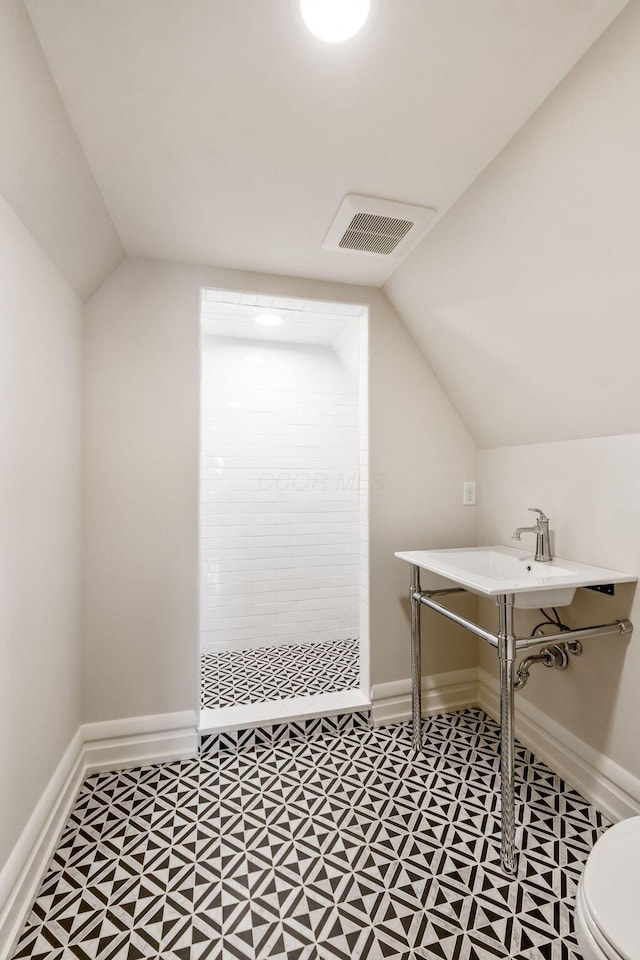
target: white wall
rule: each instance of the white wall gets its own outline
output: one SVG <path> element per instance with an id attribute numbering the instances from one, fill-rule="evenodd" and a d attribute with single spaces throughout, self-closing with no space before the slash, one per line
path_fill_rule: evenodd
<path id="1" fill-rule="evenodd" d="M 2 149 L 0 153 L 0 192 L 55 265 L 84 300 L 92 293 L 124 257 L 123 248 L 42 50 L 23 0 L 0 0 L 0 61 L 3 75 L 0 85 L 0 128 L 2 132 Z"/>
<path id="2" fill-rule="evenodd" d="M 640 574 L 638 486 L 640 473 L 640 326 L 637 319 L 640 300 L 640 192 L 637 185 L 640 166 L 640 2 L 632 2 L 384 288 L 416 337 L 442 385 L 481 449 L 479 460 L 479 542 L 509 543 L 513 527 L 529 523 L 526 507 L 541 506 L 551 517 L 557 555 Z M 540 707 L 545 715 L 636 775 L 640 770 L 637 744 L 640 661 L 637 650 L 640 611 L 627 586 L 613 600 L 581 590 L 566 616 L 573 625 L 603 622 L 631 614 L 636 623 L 636 636 L 591 642 L 566 672 L 534 669 L 529 684 L 519 697 Z M 480 644 L 482 666 L 495 667 L 495 653 Z"/>
<path id="3" fill-rule="evenodd" d="M 370 562 L 372 684 L 401 679 L 409 675 L 407 570 L 392 554 L 398 549 L 475 543 L 475 510 L 461 506 L 461 484 L 474 473 L 476 448 L 384 295 L 373 289 L 159 262 L 127 260 L 88 303 L 86 336 L 85 463 L 86 470 L 84 719 L 90 721 L 191 709 L 197 704 L 198 464 L 198 371 L 200 294 L 204 286 L 367 304 L 370 309 L 369 406 L 370 412 Z M 474 642 L 445 625 L 426 659 L 425 671 L 436 672 L 474 665 L 477 654 Z"/>
<path id="4" fill-rule="evenodd" d="M 0 200 L 0 598 L 0 871 L 80 722 L 79 569 L 81 501 L 80 472 L 81 364 L 82 304 L 5 202 Z M 6 891 L 0 876 L 0 907 Z"/>
<path id="5" fill-rule="evenodd" d="M 359 454 L 357 359 L 355 383 L 331 347 L 204 336 L 202 342 L 201 419 L 201 512 L 200 651 L 206 653 L 284 643 L 304 643 L 358 636 Z M 355 328 L 357 348 L 358 318 L 344 324 Z"/>
<path id="6" fill-rule="evenodd" d="M 514 527 L 529 523 L 528 506 L 540 506 L 551 519 L 554 555 L 640 575 L 640 434 L 625 436 L 485 450 L 479 453 L 479 495 L 481 499 L 479 543 L 509 543 Z M 640 675 L 640 597 L 634 585 L 617 585 L 614 598 L 579 589 L 572 605 L 559 611 L 570 626 L 586 626 L 628 617 L 637 625 L 633 635 L 584 641 L 584 656 L 572 659 L 565 672 L 533 667 L 528 685 L 518 696 L 540 708 L 545 715 L 639 778 L 640 766 L 637 732 L 640 728 L 640 701 L 637 694 Z M 523 634 L 541 618 L 538 613 L 516 612 L 517 633 Z M 495 651 L 481 644 L 481 666 L 495 673 Z M 495 619 L 495 610 L 486 612 Z"/>
<path id="7" fill-rule="evenodd" d="M 335 346 L 340 357 L 354 379 L 357 375 L 358 389 L 359 435 L 359 466 L 360 488 L 359 511 L 359 642 L 360 662 L 359 676 L 361 691 L 371 691 L 370 581 L 370 512 L 369 475 L 369 316 L 370 310 L 359 317 L 356 345 L 348 346 L 351 337 L 347 333 L 348 328 Z M 357 369 L 354 359 L 357 354 Z"/>
<path id="8" fill-rule="evenodd" d="M 638 376 L 640 275 L 640 189 L 640 125 L 638 103 L 640 84 L 640 2 L 631 3 L 385 286 L 385 291 L 415 336 L 440 383 L 480 447 L 640 432 L 640 380 Z"/>

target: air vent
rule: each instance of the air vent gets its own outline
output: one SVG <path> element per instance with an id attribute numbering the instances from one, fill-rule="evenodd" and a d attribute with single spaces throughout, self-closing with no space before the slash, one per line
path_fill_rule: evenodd
<path id="1" fill-rule="evenodd" d="M 410 205 L 393 201 L 357 195 L 348 195 L 344 199 L 322 245 L 326 249 L 402 259 L 423 237 L 434 220 L 436 213 L 435 209 Z"/>
<path id="2" fill-rule="evenodd" d="M 403 238 L 414 225 L 413 221 L 362 213 L 358 213 L 352 220 L 339 243 L 340 248 L 382 254 L 391 254 Z"/>

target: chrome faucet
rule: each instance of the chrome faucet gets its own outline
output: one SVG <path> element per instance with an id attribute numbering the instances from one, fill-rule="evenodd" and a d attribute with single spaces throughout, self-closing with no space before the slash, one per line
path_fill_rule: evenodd
<path id="1" fill-rule="evenodd" d="M 528 508 L 531 512 L 535 512 L 539 515 L 535 526 L 517 528 L 512 535 L 512 539 L 519 542 L 521 533 L 526 532 L 536 532 L 536 548 L 534 560 L 544 562 L 552 560 L 550 549 L 549 519 L 540 508 Z"/>

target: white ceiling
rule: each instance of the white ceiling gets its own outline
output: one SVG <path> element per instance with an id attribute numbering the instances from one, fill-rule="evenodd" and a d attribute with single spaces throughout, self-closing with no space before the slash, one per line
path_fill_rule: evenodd
<path id="1" fill-rule="evenodd" d="M 626 3 L 619 0 L 371 0 L 375 12 L 361 34 L 344 44 L 328 45 L 313 38 L 301 25 L 295 0 L 26 0 L 27 8 L 91 170 L 127 254 L 358 283 L 383 284 L 391 268 L 385 259 L 321 249 L 323 237 L 345 193 L 356 192 L 436 207 L 441 217 L 494 157 Z"/>
<path id="2" fill-rule="evenodd" d="M 317 346 L 332 346 L 345 332 L 346 327 L 354 323 L 364 310 L 361 306 L 352 304 L 322 303 L 317 301 L 241 293 L 210 289 L 203 292 L 201 308 L 201 328 L 204 335 L 246 340 L 279 343 L 292 343 Z M 279 326 L 264 326 L 256 323 L 255 317 L 265 313 L 277 314 L 283 321 Z"/>

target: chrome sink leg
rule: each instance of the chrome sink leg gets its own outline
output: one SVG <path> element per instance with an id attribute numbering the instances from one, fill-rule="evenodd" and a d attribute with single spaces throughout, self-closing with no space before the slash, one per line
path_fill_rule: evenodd
<path id="1" fill-rule="evenodd" d="M 498 647 L 500 670 L 500 703 L 501 749 L 500 769 L 501 777 L 501 817 L 502 821 L 501 842 L 501 860 L 504 871 L 512 877 L 516 872 L 515 830 L 514 745 L 514 664 L 516 652 L 516 641 L 513 622 L 514 594 L 506 594 L 497 596 L 499 616 Z"/>
<path id="2" fill-rule="evenodd" d="M 412 747 L 417 751 L 422 750 L 421 688 L 421 659 L 420 602 L 416 599 L 415 594 L 420 592 L 420 580 L 419 567 L 412 564 L 410 568 L 411 635 L 411 671 L 412 693 Z"/>

